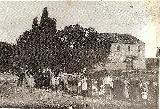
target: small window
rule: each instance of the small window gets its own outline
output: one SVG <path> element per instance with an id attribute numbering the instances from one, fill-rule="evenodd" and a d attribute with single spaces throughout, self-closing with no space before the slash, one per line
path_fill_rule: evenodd
<path id="1" fill-rule="evenodd" d="M 117 49 L 117 51 L 120 51 L 120 46 L 118 44 Z"/>
<path id="2" fill-rule="evenodd" d="M 130 51 L 130 46 L 128 46 L 128 51 Z"/>
<path id="3" fill-rule="evenodd" d="M 138 52 L 142 51 L 140 50 L 140 46 L 138 46 Z"/>

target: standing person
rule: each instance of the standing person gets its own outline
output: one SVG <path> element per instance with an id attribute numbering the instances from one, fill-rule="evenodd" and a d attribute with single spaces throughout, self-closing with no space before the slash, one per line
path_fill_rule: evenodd
<path id="1" fill-rule="evenodd" d="M 60 77 L 55 77 L 55 86 L 56 94 L 58 92 L 59 88 L 58 89 L 60 81 Z"/>
<path id="2" fill-rule="evenodd" d="M 18 76 L 19 77 L 18 80 L 17 86 L 22 86 L 25 76 L 25 73 L 19 73 Z"/>
<path id="3" fill-rule="evenodd" d="M 148 94 L 148 87 L 149 83 L 146 81 L 145 81 L 141 84 L 142 90 L 142 94 L 141 92 L 142 98 L 145 104 L 147 104 Z"/>
<path id="4" fill-rule="evenodd" d="M 52 75 L 51 80 L 52 90 L 54 90 L 56 86 L 56 79 L 54 75 Z"/>
<path id="5" fill-rule="evenodd" d="M 144 91 L 140 94 L 142 94 L 142 98 L 144 101 L 145 106 L 147 103 L 148 93 L 145 91 Z"/>
<path id="6" fill-rule="evenodd" d="M 129 89 L 128 91 L 129 87 L 129 83 L 130 84 L 128 80 L 124 80 L 124 86 L 125 84 L 124 91 L 124 95 L 127 100 L 129 97 Z"/>
<path id="7" fill-rule="evenodd" d="M 109 92 L 109 98 L 111 101 L 112 97 L 112 92 L 113 86 L 113 82 L 112 78 L 108 75 L 103 79 L 103 84 L 106 96 L 107 96 Z"/>
<path id="8" fill-rule="evenodd" d="M 91 80 L 92 86 L 92 96 L 95 96 L 97 91 L 97 89 L 96 80 L 94 79 Z"/>
<path id="9" fill-rule="evenodd" d="M 64 91 L 65 90 L 68 89 L 68 78 L 66 73 L 61 73 L 61 80 L 63 84 L 62 86 Z"/>
<path id="10" fill-rule="evenodd" d="M 87 95 L 87 78 L 85 76 L 82 80 L 82 96 L 86 97 Z"/>
<path id="11" fill-rule="evenodd" d="M 153 101 L 157 106 L 158 104 L 158 97 L 159 99 L 158 94 L 158 88 L 159 90 L 158 85 L 158 79 L 157 81 L 151 80 L 153 81 L 149 83 L 151 84 L 148 86 L 148 93 L 149 97 L 148 98 L 149 101 Z"/>
<path id="12" fill-rule="evenodd" d="M 116 77 L 114 81 L 113 82 L 114 85 L 113 86 L 114 92 L 113 90 L 114 98 L 114 99 L 119 100 L 123 99 L 124 97 L 124 85 L 125 87 L 124 82 L 119 78 L 121 77 Z"/>
<path id="13" fill-rule="evenodd" d="M 133 100 L 136 101 L 140 101 L 140 80 L 139 82 L 138 78 L 134 78 L 136 79 L 132 79 L 130 82 L 130 95 L 133 102 Z"/>
<path id="14" fill-rule="evenodd" d="M 32 75 L 28 74 L 25 73 L 25 77 L 27 81 L 27 85 L 28 84 L 30 88 L 33 88 L 35 84 L 34 79 L 34 77 Z"/>
<path id="15" fill-rule="evenodd" d="M 77 89 L 79 95 L 80 94 L 81 94 L 82 82 L 78 77 L 78 91 Z"/>

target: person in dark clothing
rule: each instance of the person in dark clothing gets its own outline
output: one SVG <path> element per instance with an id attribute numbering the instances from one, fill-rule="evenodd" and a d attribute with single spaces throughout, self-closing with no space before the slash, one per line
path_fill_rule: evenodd
<path id="1" fill-rule="evenodd" d="M 140 94 L 141 96 L 140 91 L 140 81 L 136 80 L 131 80 L 130 83 L 130 92 L 129 90 L 130 94 L 130 97 L 132 101 L 135 100 L 136 101 L 140 101 Z"/>
<path id="2" fill-rule="evenodd" d="M 123 99 L 124 98 L 123 94 L 124 96 L 123 91 L 123 90 L 125 86 L 123 82 L 121 80 L 117 79 L 118 80 L 114 80 L 113 83 L 113 90 L 114 88 L 113 93 L 114 97 L 112 98 L 117 99 Z"/>
<path id="3" fill-rule="evenodd" d="M 22 86 L 23 81 L 25 77 L 25 74 L 23 73 L 21 73 L 17 76 L 19 77 L 18 80 L 17 86 Z"/>

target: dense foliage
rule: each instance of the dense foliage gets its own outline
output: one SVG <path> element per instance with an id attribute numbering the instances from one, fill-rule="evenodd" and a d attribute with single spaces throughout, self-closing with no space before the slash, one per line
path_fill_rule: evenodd
<path id="1" fill-rule="evenodd" d="M 56 75 L 60 72 L 73 73 L 82 73 L 83 68 L 92 68 L 94 64 L 99 62 L 106 61 L 107 59 L 107 55 L 109 54 L 110 46 L 110 42 L 106 39 L 102 37 L 100 37 L 99 33 L 93 28 L 84 28 L 78 24 L 74 25 L 67 26 L 62 30 L 58 30 L 57 32 L 56 25 L 56 19 L 48 17 L 48 13 L 47 8 L 44 8 L 40 22 L 39 24 L 37 18 L 37 17 L 33 19 L 32 29 L 28 31 L 26 31 L 18 38 L 16 47 L 15 48 L 14 60 L 13 64 L 16 68 L 17 73 L 22 73 L 22 68 L 24 69 L 28 69 L 30 73 L 34 76 L 37 81 L 37 83 L 40 83 L 39 80 L 44 79 L 39 77 L 43 77 L 42 71 L 40 71 L 44 68 L 49 68 L 53 70 Z"/>
<path id="2" fill-rule="evenodd" d="M 8 72 L 12 67 L 13 63 L 13 59 L 14 53 L 15 45 L 9 44 L 5 42 L 0 42 L 0 65 L 1 73 Z"/>

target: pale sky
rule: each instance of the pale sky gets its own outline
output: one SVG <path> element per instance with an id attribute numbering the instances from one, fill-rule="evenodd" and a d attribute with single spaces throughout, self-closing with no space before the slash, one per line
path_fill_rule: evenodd
<path id="1" fill-rule="evenodd" d="M 145 42 L 146 46 L 145 57 L 155 57 L 156 51 L 156 47 L 160 45 L 160 7 L 157 3 L 149 1 L 121 2 L 114 1 L 106 2 L 108 1 L 102 2 L 103 1 L 95 2 L 68 2 L 49 2 L 45 1 L 41 2 L 29 2 L 23 1 L 13 2 L 6 2 L 2 1 L 4 2 L 0 2 L 0 41 L 5 41 L 11 43 L 15 43 L 17 38 L 26 30 L 31 29 L 32 21 L 36 16 L 40 18 L 42 11 L 44 7 L 48 7 L 49 16 L 53 18 L 53 17 L 57 19 L 57 28 L 62 30 L 65 26 L 78 23 L 84 27 L 93 27 L 99 32 L 112 32 L 130 34 L 136 37 Z"/>

